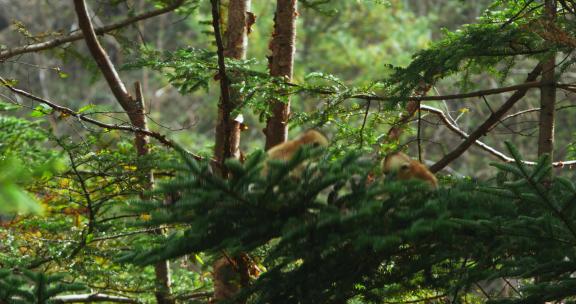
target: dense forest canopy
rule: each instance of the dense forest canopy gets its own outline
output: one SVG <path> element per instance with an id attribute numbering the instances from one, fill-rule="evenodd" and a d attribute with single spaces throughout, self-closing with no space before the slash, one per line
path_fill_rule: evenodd
<path id="1" fill-rule="evenodd" d="M 572 303 L 576 301 L 576 220 L 574 171 L 576 152 L 572 101 L 575 95 L 576 2 L 571 0 L 275 0 L 105 0 L 29 1 L 0 0 L 0 304 L 9 303 L 430 303 Z"/>

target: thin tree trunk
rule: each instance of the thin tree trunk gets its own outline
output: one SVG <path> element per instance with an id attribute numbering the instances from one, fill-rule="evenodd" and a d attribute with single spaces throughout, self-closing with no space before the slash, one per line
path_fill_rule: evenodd
<path id="1" fill-rule="evenodd" d="M 171 296 L 171 277 L 170 264 L 169 260 L 158 261 L 154 266 L 156 279 L 156 292 L 155 294 L 158 304 L 171 304 L 175 303 Z M 144 130 L 148 130 L 145 105 L 141 84 L 136 81 L 135 86 L 136 99 L 135 97 L 135 110 L 130 119 L 133 125 Z M 146 135 L 138 132 L 135 136 L 135 146 L 139 157 L 140 156 L 144 156 L 149 154 L 149 137 Z M 154 185 L 154 175 L 152 171 L 144 172 L 142 183 L 143 189 L 148 190 L 153 189 Z M 154 230 L 154 234 L 163 234 L 166 232 L 161 229 Z"/>
<path id="2" fill-rule="evenodd" d="M 540 100 L 539 134 L 538 141 L 538 155 L 549 154 L 552 162 L 553 157 L 554 145 L 555 111 L 556 96 L 555 79 L 555 54 L 543 62 L 543 70 L 541 80 L 545 85 L 541 87 L 540 92 L 541 93 Z M 556 0 L 546 0 L 545 5 L 545 23 L 554 23 L 556 16 Z"/>
<path id="3" fill-rule="evenodd" d="M 220 75 L 221 86 L 222 94 L 218 107 L 218 115 L 216 129 L 215 158 L 223 169 L 222 163 L 228 158 L 240 158 L 240 153 L 239 147 L 240 141 L 240 124 L 231 114 L 234 110 L 241 102 L 242 97 L 238 91 L 230 88 L 230 80 L 235 75 Z M 227 26 L 225 35 L 226 41 L 223 51 L 225 57 L 237 59 L 245 59 L 247 48 L 248 14 L 250 6 L 250 0 L 230 0 L 228 10 Z M 224 96 L 228 93 L 228 99 Z M 218 20 L 219 25 L 223 23 Z"/>
<path id="4" fill-rule="evenodd" d="M 540 89 L 540 102 L 539 125 L 538 148 L 538 156 L 545 154 L 549 154 L 549 159 L 550 165 L 553 161 L 555 122 L 556 100 L 555 73 L 555 61 L 556 54 L 554 53 L 551 57 L 542 62 L 543 69 L 541 78 L 541 82 L 544 84 Z M 556 0 L 545 0 L 545 13 L 544 18 L 545 24 L 551 24 L 555 22 L 556 18 Z M 542 276 L 535 276 L 535 283 L 542 282 Z M 548 176 L 544 183 L 548 184 L 552 176 Z M 543 304 L 545 302 L 539 302 Z"/>
<path id="5" fill-rule="evenodd" d="M 274 30 L 270 44 L 270 49 L 272 54 L 269 58 L 269 63 L 270 75 L 274 77 L 282 77 L 290 81 L 292 77 L 295 48 L 296 32 L 297 4 L 297 0 L 277 0 L 277 6 L 275 16 Z M 272 115 L 268 120 L 265 130 L 266 140 L 265 149 L 267 150 L 274 146 L 287 140 L 288 130 L 287 125 L 290 113 L 290 97 L 287 97 L 286 102 L 282 102 L 276 99 L 271 100 Z"/>
<path id="6" fill-rule="evenodd" d="M 221 96 L 218 107 L 218 115 L 216 129 L 215 149 L 214 154 L 219 166 L 216 171 L 222 176 L 227 177 L 227 171 L 223 163 L 227 158 L 240 158 L 240 123 L 232 117 L 232 113 L 242 101 L 243 96 L 235 89 L 229 86 L 235 77 L 233 73 L 228 72 L 224 63 L 224 57 L 236 59 L 245 59 L 247 50 L 247 37 L 251 23 L 250 18 L 250 0 L 229 0 L 227 22 L 222 22 L 220 15 L 220 6 L 218 0 L 211 0 L 213 23 L 218 51 L 219 73 Z M 249 260 L 246 254 L 231 257 L 226 255 L 217 260 L 213 265 L 214 296 L 212 303 L 233 299 L 241 289 L 249 285 Z M 221 24 L 226 24 L 225 43 L 224 43 L 220 31 Z"/>
<path id="7" fill-rule="evenodd" d="M 84 0 L 74 0 L 75 9 L 79 21 L 79 25 L 89 50 L 97 64 L 118 102 L 126 112 L 132 125 L 143 130 L 147 130 L 147 123 L 145 113 L 144 101 L 140 84 L 136 83 L 136 97 L 131 96 L 125 86 L 106 52 L 97 39 L 92 23 L 89 17 L 87 8 Z M 171 281 L 170 277 L 169 260 L 155 263 L 156 283 L 156 291 L 155 293 L 158 304 L 173 304 L 174 301 L 171 296 Z M 142 133 L 135 134 L 135 145 L 138 156 L 143 156 L 149 154 L 149 140 L 148 136 Z M 143 172 L 145 178 L 142 184 L 143 189 L 152 189 L 154 185 L 154 177 L 151 171 Z M 163 233 L 159 228 L 155 233 Z"/>

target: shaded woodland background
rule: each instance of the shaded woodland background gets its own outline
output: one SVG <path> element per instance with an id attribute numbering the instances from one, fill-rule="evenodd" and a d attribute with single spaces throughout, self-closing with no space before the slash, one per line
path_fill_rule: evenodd
<path id="1" fill-rule="evenodd" d="M 572 263 L 573 236 L 572 179 L 572 162 L 576 157 L 572 128 L 574 124 L 574 22 L 576 6 L 572 1 L 515 1 L 397 0 L 383 1 L 315 0 L 298 1 L 293 77 L 269 77 L 277 6 L 295 4 L 289 1 L 252 1 L 245 58 L 226 59 L 227 73 L 223 73 L 219 46 L 227 49 L 230 6 L 248 1 L 122 1 L 114 0 L 82 1 L 0 0 L 0 188 L 0 215 L 0 304 L 16 299 L 25 303 L 74 302 L 62 294 L 102 295 L 101 300 L 115 302 L 200 303 L 223 300 L 213 293 L 219 266 L 245 269 L 234 288 L 245 291 L 233 301 L 268 303 L 384 303 L 418 302 L 427 303 L 485 302 L 494 299 L 483 291 L 467 294 L 473 283 L 502 278 L 495 300 L 540 303 L 571 299 L 572 271 L 542 277 L 536 269 L 547 259 Z M 317 184 L 332 185 L 336 196 L 344 197 L 336 216 L 331 208 L 305 206 L 333 199 L 321 190 L 301 201 L 302 205 L 250 209 L 255 220 L 273 218 L 276 210 L 284 220 L 255 227 L 233 208 L 237 202 L 219 198 L 225 183 L 235 183 L 249 202 L 270 199 L 250 192 L 259 181 L 251 170 L 259 166 L 266 140 L 264 131 L 273 103 L 291 101 L 288 131 L 290 140 L 309 128 L 320 129 L 330 140 L 326 167 L 312 168 L 327 173 L 325 180 L 311 173 L 309 190 Z M 437 171 L 444 188 L 428 198 L 418 185 L 366 186 L 375 192 L 362 192 L 354 179 L 367 174 L 366 158 L 377 164 L 386 153 L 401 149 Z M 366 252 L 335 244 L 363 244 L 362 224 L 377 255 L 354 269 L 342 269 L 354 274 L 334 282 L 332 295 L 284 294 L 302 274 L 274 272 L 285 261 L 291 271 L 306 263 L 346 264 L 344 257 Z M 290 254 L 307 239 L 285 223 L 312 218 L 342 232 L 342 241 L 318 243 L 342 254 L 331 260 L 311 249 L 307 257 Z M 446 243 L 446 253 L 412 274 L 406 285 L 392 285 L 393 279 L 371 270 L 383 268 L 382 251 L 414 244 L 416 254 L 391 258 L 388 265 L 418 264 L 421 253 Z M 231 165 L 229 176 L 216 139 L 223 91 L 232 95 L 231 120 L 242 115 L 240 149 L 228 154 L 248 163 Z M 75 9 L 84 3 L 98 38 L 129 95 L 114 92 L 84 38 L 60 44 L 59 39 L 85 33 Z M 489 236 L 502 222 L 480 225 L 493 217 L 527 233 L 543 225 L 552 251 L 538 256 L 538 236 L 510 249 L 517 239 L 493 243 Z M 540 129 L 541 88 L 548 88 L 546 81 L 554 82 L 556 118 L 552 122 L 553 148 L 542 152 Z M 413 209 L 405 219 L 392 218 L 379 231 L 377 221 L 403 208 L 376 209 L 371 217 L 347 221 L 349 214 L 361 215 L 374 200 L 382 200 L 379 190 Z M 474 145 L 455 158 L 445 157 L 468 135 L 491 116 L 495 125 L 479 131 L 484 148 Z M 278 179 L 262 186 L 279 185 L 278 196 L 290 201 L 290 193 L 303 193 L 306 187 L 279 173 Z M 552 159 L 541 158 L 530 172 L 503 166 L 489 166 L 490 162 L 520 163 L 518 156 L 532 162 L 553 150 Z M 548 198 L 553 210 L 521 207 L 524 200 L 534 203 L 523 191 Z M 405 245 L 383 237 L 397 233 L 395 223 L 411 223 Z M 475 192 L 485 183 L 509 191 L 505 200 Z M 100 34 L 97 29 L 151 12 L 159 13 Z M 444 239 L 454 224 L 466 227 L 452 232 L 477 255 L 468 258 L 456 239 Z M 526 87 L 525 95 L 502 116 L 495 115 L 499 108 Z M 201 159 L 211 161 L 214 179 L 205 177 L 207 168 L 190 164 Z M 19 290 L 50 290 L 53 296 L 19 295 Z M 215 7 L 221 19 L 222 46 L 214 29 Z M 36 46 L 52 41 L 57 45 L 28 52 L 24 46 Z M 474 260 L 484 251 L 495 252 L 492 261 Z M 524 217 L 537 217 L 525 227 L 513 221 Z M 194 235 L 194 231 L 220 239 L 218 244 Z M 430 238 L 421 237 L 420 222 L 426 221 Z M 458 98 L 433 98 L 469 92 L 475 96 Z M 563 290 L 546 290 L 561 277 Z M 320 157 L 306 150 L 298 161 Z M 249 229 L 287 233 L 263 236 Z M 283 248 L 281 240 L 295 237 L 295 243 Z M 233 210 L 228 214 L 214 207 L 221 203 Z M 349 169 L 344 176 L 333 170 L 337 165 Z M 519 271 L 519 260 L 535 269 Z M 255 283 L 253 269 L 266 274 Z M 471 273 L 460 272 L 472 259 Z M 461 207 L 453 204 L 457 199 L 471 202 Z M 485 202 L 491 212 L 477 212 Z M 478 240 L 468 240 L 469 228 Z M 486 265 L 495 273 L 477 270 Z M 141 97 L 133 84 L 137 82 L 141 85 Z M 568 180 L 557 183 L 552 174 Z M 526 293 L 515 290 L 531 284 Z M 279 293 L 267 294 L 275 284 Z M 551 18 L 550 5 L 558 14 Z M 316 281 L 322 282 L 322 267 Z M 552 162 L 554 174 L 546 170 Z M 504 88 L 498 95 L 489 91 Z M 190 153 L 184 162 L 180 154 Z"/>

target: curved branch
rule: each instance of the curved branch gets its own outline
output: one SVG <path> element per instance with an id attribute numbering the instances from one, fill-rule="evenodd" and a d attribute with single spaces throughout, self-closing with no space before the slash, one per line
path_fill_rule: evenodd
<path id="1" fill-rule="evenodd" d="M 12 57 L 28 53 L 41 51 L 53 48 L 61 45 L 67 43 L 83 39 L 84 36 L 81 30 L 61 37 L 46 41 L 0 51 L 0 62 Z M 155 17 L 172 11 L 181 6 L 184 2 L 184 0 L 175 0 L 173 3 L 163 8 L 140 14 L 106 26 L 100 27 L 95 29 L 96 34 L 101 35 L 122 28 L 140 21 Z"/>
<path id="2" fill-rule="evenodd" d="M 108 124 L 92 118 L 68 108 L 42 98 L 20 89 L 18 89 L 9 84 L 4 78 L 0 77 L 0 83 L 14 93 L 46 105 L 54 110 L 67 116 L 71 116 L 77 118 L 77 119 L 94 125 L 103 128 L 113 130 L 127 131 L 133 133 L 146 135 L 154 138 L 166 146 L 172 148 L 177 148 L 178 146 L 176 143 L 169 139 L 164 135 L 157 132 L 146 130 L 130 125 L 126 125 Z M 202 160 L 202 157 L 189 152 L 188 153 L 197 160 Z"/>
<path id="3" fill-rule="evenodd" d="M 112 92 L 122 107 L 127 113 L 133 123 L 132 119 L 136 111 L 136 101 L 130 94 L 125 86 L 106 52 L 101 45 L 94 30 L 92 22 L 90 19 L 86 5 L 84 0 L 74 0 L 74 6 L 78 20 L 79 26 L 84 35 L 87 46 L 108 84 Z"/>
<path id="4" fill-rule="evenodd" d="M 532 108 L 524 110 L 511 114 L 510 114 L 504 117 L 500 120 L 502 122 L 506 120 L 532 112 L 536 112 L 540 111 L 540 108 Z"/>

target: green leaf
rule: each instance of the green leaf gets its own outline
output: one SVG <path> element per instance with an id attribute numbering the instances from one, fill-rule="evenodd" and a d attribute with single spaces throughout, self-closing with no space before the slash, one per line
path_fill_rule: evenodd
<path id="1" fill-rule="evenodd" d="M 88 104 L 88 105 L 81 107 L 78 111 L 78 113 L 82 113 L 92 109 L 96 107 L 94 104 Z"/>
<path id="2" fill-rule="evenodd" d="M 0 111 L 9 111 L 17 109 L 18 109 L 22 106 L 12 103 L 11 103 L 0 101 Z"/>
<path id="3" fill-rule="evenodd" d="M 5 214 L 42 214 L 42 208 L 31 196 L 14 184 L 0 184 L 0 213 Z"/>
<path id="4" fill-rule="evenodd" d="M 50 106 L 43 104 L 39 104 L 41 105 L 36 106 L 32 112 L 30 114 L 31 117 L 36 117 L 34 118 L 41 117 L 42 117 L 49 114 L 53 112 L 53 110 Z"/>

